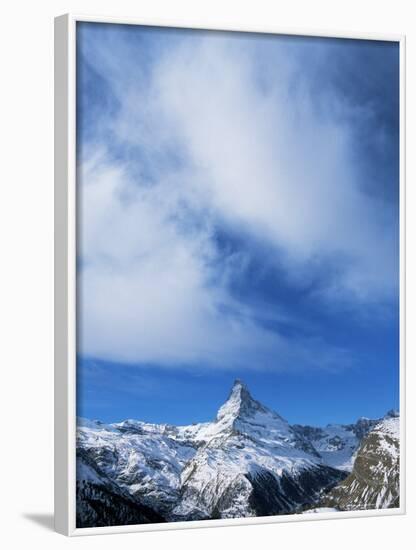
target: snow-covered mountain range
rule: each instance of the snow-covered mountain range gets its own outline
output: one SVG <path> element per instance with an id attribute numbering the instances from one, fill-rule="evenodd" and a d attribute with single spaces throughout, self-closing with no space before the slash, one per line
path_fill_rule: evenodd
<path id="1" fill-rule="evenodd" d="M 111 425 L 79 418 L 77 433 L 77 523 L 78 527 L 185 520 L 258 516 L 295 513 L 320 504 L 329 492 L 331 496 L 351 477 L 358 452 L 370 434 L 376 434 L 382 424 L 396 421 L 396 413 L 390 412 L 384 420 L 370 420 L 362 418 L 352 425 L 330 425 L 325 428 L 291 425 L 283 418 L 254 399 L 241 381 L 237 380 L 213 422 L 181 426 L 151 424 L 131 419 Z M 381 454 L 372 447 L 377 474 L 386 476 L 387 482 L 399 466 L 384 466 L 386 442 L 385 436 Z M 393 501 L 375 497 L 370 501 L 373 507 L 391 505 Z M 394 445 L 398 450 L 399 440 L 397 431 Z M 328 506 L 345 509 L 337 506 L 334 498 Z"/>

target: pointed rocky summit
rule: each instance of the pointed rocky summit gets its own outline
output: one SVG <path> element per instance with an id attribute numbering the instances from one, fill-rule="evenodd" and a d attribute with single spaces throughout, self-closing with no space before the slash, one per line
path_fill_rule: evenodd
<path id="1" fill-rule="evenodd" d="M 247 387 L 240 379 L 236 379 L 227 400 L 220 408 L 217 415 L 217 422 L 227 417 L 235 419 L 249 417 L 253 416 L 257 411 L 265 414 L 272 411 L 270 411 L 252 397 Z"/>
<path id="2" fill-rule="evenodd" d="M 127 524 L 160 521 L 176 521 L 274 515 L 299 512 L 307 508 L 321 506 L 345 510 L 394 507 L 399 505 L 399 438 L 400 420 L 394 410 L 381 419 L 360 418 L 356 423 L 348 425 L 331 424 L 325 427 L 291 425 L 283 418 L 253 398 L 242 380 L 235 380 L 226 402 L 220 408 L 215 421 L 184 426 L 161 425 L 132 420 L 108 425 L 91 421 L 78 421 L 77 436 L 77 521 L 80 526 Z"/>

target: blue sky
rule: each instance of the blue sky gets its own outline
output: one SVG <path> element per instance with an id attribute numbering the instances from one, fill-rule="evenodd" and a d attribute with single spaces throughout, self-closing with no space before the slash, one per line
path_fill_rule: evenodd
<path id="1" fill-rule="evenodd" d="M 212 419 L 236 377 L 245 380 L 254 396 L 293 422 L 320 424 L 352 421 L 359 416 L 377 417 L 398 404 L 399 368 L 398 330 L 399 324 L 399 46 L 395 43 L 199 31 L 88 23 L 77 23 L 78 280 L 78 415 L 110 421 L 134 418 L 157 422 L 187 423 Z"/>

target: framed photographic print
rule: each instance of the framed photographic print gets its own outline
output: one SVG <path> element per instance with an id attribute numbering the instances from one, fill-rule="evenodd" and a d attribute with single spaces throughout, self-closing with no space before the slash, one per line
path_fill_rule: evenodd
<path id="1" fill-rule="evenodd" d="M 337 518 L 404 513 L 404 37 L 303 34 L 276 29 L 212 29 L 67 15 L 55 20 L 55 503 L 56 531 L 69 535 Z"/>

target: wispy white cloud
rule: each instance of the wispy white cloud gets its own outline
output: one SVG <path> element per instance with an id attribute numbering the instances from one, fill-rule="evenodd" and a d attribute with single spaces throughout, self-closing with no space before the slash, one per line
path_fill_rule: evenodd
<path id="1" fill-rule="evenodd" d="M 227 368 L 287 368 L 294 360 L 311 366 L 316 363 L 327 369 L 335 359 L 345 365 L 346 359 L 342 350 L 330 349 L 308 358 L 309 351 L 322 347 L 320 342 L 314 339 L 297 340 L 295 353 L 283 336 L 258 326 L 254 317 L 255 311 L 235 301 L 227 291 L 228 271 L 240 270 L 244 257 L 218 258 L 218 251 L 212 241 L 209 222 L 195 230 L 183 229 L 174 214 L 178 207 L 175 190 L 170 197 L 168 182 L 149 187 L 137 185 L 122 168 L 108 162 L 99 154 L 83 166 L 80 176 L 82 191 L 80 203 L 80 240 L 79 253 L 82 264 L 79 274 L 80 336 L 80 350 L 83 354 L 117 361 L 155 363 L 168 366 L 191 365 Z"/>
<path id="2" fill-rule="evenodd" d="M 359 114 L 330 93 L 319 101 L 319 109 L 298 69 L 297 61 L 278 50 L 262 69 L 267 81 L 260 81 L 256 59 L 247 43 L 232 43 L 219 36 L 171 49 L 158 59 L 145 79 L 139 72 L 140 62 L 110 47 L 94 51 L 121 107 L 107 122 L 118 145 L 130 152 L 115 161 L 110 144 L 99 140 L 89 145 L 79 168 L 81 205 L 80 260 L 80 343 L 83 354 L 121 361 L 179 365 L 264 368 L 313 367 L 331 368 L 348 365 L 351 359 L 345 351 L 330 346 L 324 339 L 299 337 L 292 341 L 256 322 L 258 312 L 231 297 L 228 282 L 245 267 L 245 254 L 223 254 L 215 240 L 215 225 L 226 224 L 267 243 L 294 284 L 306 281 L 316 260 L 343 265 L 323 293 L 322 300 L 341 298 L 364 303 L 388 299 L 396 289 L 394 220 L 385 204 L 362 193 L 360 176 L 351 159 L 351 125 Z M 141 159 L 152 165 L 149 173 L 140 169 Z M 279 317 L 288 314 L 283 310 L 274 312 Z M 176 164 L 166 159 L 176 154 Z"/>
<path id="3" fill-rule="evenodd" d="M 395 288 L 395 240 L 394 222 L 388 208 L 362 193 L 360 175 L 353 163 L 351 125 L 367 113 L 344 104 L 333 95 L 323 90 L 319 109 L 300 79 L 298 89 L 288 90 L 295 68 L 291 68 L 287 60 L 278 57 L 267 93 L 261 90 L 253 74 L 253 60 L 221 44 L 212 47 L 207 40 L 197 52 L 186 49 L 177 52 L 161 65 L 156 84 L 167 117 L 187 148 L 197 175 L 192 176 L 191 183 L 209 198 L 212 205 L 224 218 L 248 228 L 285 252 L 289 269 L 300 268 L 303 277 L 309 261 L 317 256 L 328 259 L 340 259 L 344 266 L 336 282 L 338 290 L 351 293 L 353 298 L 383 297 Z"/>

